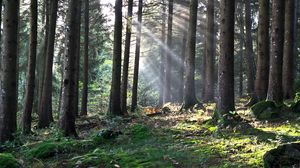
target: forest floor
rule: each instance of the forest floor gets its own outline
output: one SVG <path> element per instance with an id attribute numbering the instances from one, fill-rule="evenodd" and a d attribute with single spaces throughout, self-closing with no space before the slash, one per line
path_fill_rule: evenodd
<path id="1" fill-rule="evenodd" d="M 244 168 L 259 167 L 263 167 L 263 155 L 271 149 L 288 142 L 295 142 L 300 140 L 300 128 L 298 114 L 272 122 L 262 121 L 258 121 L 253 118 L 247 108 L 243 108 L 244 101 L 240 101 L 237 106 L 238 112 L 250 125 L 250 127 L 235 129 L 231 129 L 227 131 L 218 131 L 217 127 L 207 122 L 211 117 L 215 104 L 205 104 L 206 110 L 200 110 L 196 112 L 179 112 L 178 107 L 174 106 L 170 113 L 155 115 L 150 117 L 144 114 L 130 116 L 123 118 L 108 118 L 101 116 L 92 116 L 78 119 L 77 124 L 80 139 L 66 139 L 62 137 L 58 130 L 54 127 L 50 129 L 40 130 L 36 131 L 34 135 L 25 137 L 20 135 L 14 142 L 9 143 L 2 147 L 5 153 L 0 154 L 0 167 L 4 165 L 14 164 L 14 157 L 18 164 L 16 167 L 25 167 L 42 168 L 47 167 L 52 168 L 56 167 L 61 168 L 75 167 L 76 168 L 92 167 L 103 168 L 110 167 L 115 168 L 126 167 L 131 168 L 135 167 L 164 168 L 170 167 L 181 168 L 190 168 L 195 167 L 208 168 L 246 167 Z M 146 113 L 148 109 L 142 111 Z M 112 130 L 110 131 L 102 131 L 100 130 Z"/>

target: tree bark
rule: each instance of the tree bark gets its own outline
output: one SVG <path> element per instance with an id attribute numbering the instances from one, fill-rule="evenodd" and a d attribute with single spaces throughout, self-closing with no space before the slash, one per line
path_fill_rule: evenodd
<path id="1" fill-rule="evenodd" d="M 251 1 L 249 0 L 245 0 L 245 14 L 246 40 L 246 62 L 247 68 L 246 72 L 247 76 L 247 91 L 250 96 L 253 97 L 254 91 L 254 84 L 255 78 L 254 73 L 255 75 L 254 61 L 253 45 L 252 32 L 252 27 L 251 8 Z"/>
<path id="2" fill-rule="evenodd" d="M 279 103 L 281 103 L 283 99 L 282 84 L 282 73 L 283 55 L 284 33 L 284 6 L 285 1 L 279 0 L 273 0 L 272 5 L 272 43 L 271 47 L 270 66 L 269 79 L 268 92 L 267 99 Z"/>
<path id="3" fill-rule="evenodd" d="M 296 37 L 295 31 L 296 25 L 295 27 L 296 22 L 295 18 L 296 18 L 295 8 L 296 2 L 295 4 L 295 0 L 286 0 L 285 3 L 285 28 L 284 39 L 285 37 L 284 44 L 283 65 L 283 80 L 282 78 L 283 86 L 283 98 L 285 99 L 289 99 L 293 98 L 293 94 L 294 74 L 294 70 L 295 42 L 295 35 Z"/>
<path id="4" fill-rule="evenodd" d="M 219 116 L 225 120 L 226 120 L 225 116 L 229 114 L 229 112 L 235 110 L 234 93 L 234 22 L 235 4 L 234 0 L 221 0 L 221 23 L 220 34 L 221 32 L 220 39 L 220 52 L 218 76 L 219 80 L 218 86 L 219 92 L 218 98 L 217 109 Z"/>
<path id="5" fill-rule="evenodd" d="M 165 45 L 166 41 L 166 5 L 165 0 L 163 0 L 162 7 L 162 32 L 161 36 L 162 46 L 160 46 L 160 56 L 161 54 L 160 61 L 160 83 L 159 98 L 159 102 L 158 106 L 161 106 L 165 103 L 164 100 L 165 80 L 165 73 L 166 53 L 165 49 L 163 45 Z"/>
<path id="6" fill-rule="evenodd" d="M 134 66 L 134 73 L 133 82 L 132 97 L 132 101 L 131 110 L 133 113 L 136 109 L 137 105 L 137 99 L 138 85 L 139 69 L 140 51 L 141 38 L 142 30 L 142 22 L 143 4 L 143 0 L 139 0 L 138 9 L 138 16 L 137 31 L 136 42 L 136 46 Z"/>
<path id="7" fill-rule="evenodd" d="M 127 96 L 128 80 L 129 62 L 130 54 L 131 34 L 132 26 L 133 0 L 128 0 L 128 5 L 127 24 L 126 28 L 125 47 L 124 55 L 123 68 L 122 83 L 121 88 L 122 86 L 121 93 L 121 109 L 123 114 L 127 114 Z"/>
<path id="8" fill-rule="evenodd" d="M 115 17 L 114 34 L 114 38 L 113 59 L 113 69 L 112 78 L 111 93 L 111 97 L 110 102 L 111 100 L 110 113 L 113 115 L 122 115 L 121 106 L 121 87 L 120 89 L 121 81 L 121 73 L 122 47 L 122 0 L 116 0 L 115 3 Z"/>
<path id="9" fill-rule="evenodd" d="M 64 60 L 64 71 L 63 86 L 62 103 L 61 107 L 60 128 L 62 129 L 64 136 L 72 136 L 77 137 L 75 125 L 75 115 L 74 110 L 75 108 L 74 103 L 75 99 L 74 93 L 75 89 L 75 77 L 74 73 L 76 64 L 76 43 L 78 43 L 78 35 L 76 35 L 77 31 L 78 17 L 78 12 L 80 12 L 79 4 L 79 0 L 70 0 L 68 9 L 67 20 L 67 29 L 69 30 L 66 35 L 67 41 Z"/>
<path id="10" fill-rule="evenodd" d="M 2 57 L 1 76 L 0 80 L 1 85 L 0 102 L 0 142 L 2 143 L 13 138 L 13 134 L 16 130 L 17 125 L 16 121 L 17 105 L 17 59 L 18 37 L 18 27 L 19 5 L 19 0 L 11 1 L 13 0 L 4 0 L 4 7 L 5 5 L 3 19 L 4 20 L 3 25 L 3 30 L 2 53 Z"/>
<path id="11" fill-rule="evenodd" d="M 169 51 L 166 55 L 165 80 L 164 98 L 164 102 L 170 102 L 171 100 L 171 86 L 172 72 L 171 74 L 172 68 L 172 64 L 171 66 L 172 61 L 172 57 L 173 57 L 171 53 Z M 173 24 L 173 0 L 169 0 L 168 8 L 169 12 L 168 17 L 168 27 L 167 44 L 168 50 L 172 51 L 172 40 L 173 32 L 172 34 Z"/>
<path id="12" fill-rule="evenodd" d="M 255 91 L 256 97 L 258 100 L 262 100 L 266 99 L 268 90 L 269 73 L 270 59 L 270 38 L 269 34 L 270 24 L 269 11 L 270 1 L 268 0 L 259 0 L 259 5 L 258 36 L 258 44 L 257 48 L 258 52 L 257 65 L 256 77 L 255 86 Z"/>
<path id="13" fill-rule="evenodd" d="M 191 0 L 190 7 L 190 11 L 189 26 L 188 31 L 187 50 L 188 48 L 187 56 L 185 60 L 185 75 L 186 77 L 185 82 L 184 103 L 183 108 L 186 109 L 191 107 L 198 103 L 196 98 L 195 91 L 195 66 L 196 46 L 196 40 L 197 22 L 198 2 L 198 0 Z"/>
<path id="14" fill-rule="evenodd" d="M 28 62 L 27 82 L 25 99 L 25 103 L 23 111 L 22 122 L 22 133 L 27 134 L 31 133 L 31 117 L 33 105 L 34 96 L 35 84 L 35 72 L 36 64 L 37 44 L 37 26 L 38 8 L 38 4 L 37 0 L 31 0 L 30 8 L 31 12 L 30 25 L 30 48 Z"/>
<path id="15" fill-rule="evenodd" d="M 85 4 L 84 21 L 85 26 L 84 41 L 84 49 L 83 72 L 84 70 L 83 79 L 84 77 L 83 82 L 82 98 L 81 109 L 81 115 L 83 116 L 87 115 L 87 105 L 88 93 L 89 73 L 88 74 L 89 70 L 89 0 L 84 0 Z"/>
<path id="16" fill-rule="evenodd" d="M 205 89 L 204 96 L 204 100 L 205 102 L 209 102 L 214 100 L 214 66 L 215 62 L 214 47 L 214 34 L 215 36 L 214 27 L 214 1 L 212 0 L 208 0 L 207 9 L 207 19 L 206 38 L 206 48 L 205 53 L 206 61 L 205 80 L 206 78 L 204 87 Z"/>
<path id="17" fill-rule="evenodd" d="M 53 0 L 50 5 L 51 9 L 51 10 L 49 18 L 49 32 L 47 41 L 46 54 L 46 61 L 44 79 L 42 90 L 41 103 L 40 101 L 39 110 L 39 116 L 38 127 L 40 128 L 44 128 L 49 127 L 50 123 L 53 121 L 52 110 L 52 80 L 53 76 L 52 72 L 53 67 L 54 47 L 55 38 L 56 26 L 57 18 L 58 0 Z"/>

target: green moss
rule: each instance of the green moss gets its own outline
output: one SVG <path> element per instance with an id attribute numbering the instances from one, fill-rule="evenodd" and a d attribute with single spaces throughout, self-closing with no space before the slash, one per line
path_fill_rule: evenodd
<path id="1" fill-rule="evenodd" d="M 88 149 L 94 144 L 92 144 L 93 142 L 91 141 L 63 141 L 59 142 L 44 142 L 37 145 L 35 147 L 28 150 L 24 151 L 25 155 L 30 159 L 31 158 L 35 158 L 44 159 L 52 157 L 58 154 L 65 153 L 70 153 Z"/>
<path id="2" fill-rule="evenodd" d="M 143 125 L 139 124 L 136 124 L 130 127 L 126 130 L 126 133 L 129 134 L 130 137 L 135 140 L 140 140 L 145 139 L 151 136 L 152 135 L 151 130 L 147 127 Z"/>
<path id="3" fill-rule="evenodd" d="M 109 151 L 109 152 L 105 150 L 101 149 L 97 149 L 95 150 L 91 153 L 71 159 L 71 164 L 70 162 L 69 167 L 80 166 L 78 167 L 95 166 L 101 166 L 109 168 L 112 168 L 118 165 L 122 167 L 171 167 L 171 164 L 163 161 L 163 153 L 161 150 L 154 148 L 146 148 L 142 151 L 126 150 L 120 149 Z"/>
<path id="4" fill-rule="evenodd" d="M 17 168 L 19 167 L 19 163 L 18 162 L 14 157 L 12 154 L 4 153 L 0 153 L 0 167 L 3 168 Z"/>
<path id="5" fill-rule="evenodd" d="M 57 143 L 50 142 L 48 143 L 43 143 L 32 149 L 28 151 L 29 157 L 32 158 L 48 158 L 54 156 L 57 152 L 58 154 L 58 151 L 59 147 Z"/>

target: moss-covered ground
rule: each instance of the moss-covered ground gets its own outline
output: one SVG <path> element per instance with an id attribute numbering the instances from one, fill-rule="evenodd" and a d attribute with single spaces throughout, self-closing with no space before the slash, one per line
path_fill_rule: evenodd
<path id="1" fill-rule="evenodd" d="M 122 118 L 106 118 L 102 116 L 92 116 L 78 119 L 77 124 L 80 139 L 64 139 L 54 125 L 51 129 L 40 130 L 36 130 L 32 136 L 18 136 L 15 141 L 4 145 L 0 149 L 3 153 L 0 154 L 0 167 L 19 167 L 50 168 L 57 167 L 68 168 L 103 167 L 112 168 L 125 167 L 132 168 L 136 167 L 163 168 L 171 167 L 178 168 L 189 168 L 198 167 L 209 168 L 244 167 L 246 168 L 263 167 L 263 155 L 269 150 L 276 147 L 281 144 L 300 141 L 300 126 L 298 122 L 300 115 L 292 114 L 278 120 L 270 122 L 257 120 L 252 117 L 250 111 L 246 108 L 242 107 L 243 102 L 239 102 L 237 108 L 239 113 L 249 125 L 225 130 L 218 130 L 215 125 L 210 124 L 209 120 L 213 114 L 214 104 L 205 104 L 206 110 L 201 110 L 193 112 L 180 112 L 176 110 L 167 114 L 156 115 L 149 117 L 143 114 Z M 111 130 L 116 133 L 114 136 L 106 137 L 101 136 L 101 131 L 106 129 Z"/>

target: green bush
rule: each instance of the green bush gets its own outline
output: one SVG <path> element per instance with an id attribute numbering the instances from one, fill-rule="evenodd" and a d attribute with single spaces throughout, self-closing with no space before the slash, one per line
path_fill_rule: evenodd
<path id="1" fill-rule="evenodd" d="M 289 100 L 285 101 L 285 106 L 288 111 L 293 112 L 300 112 L 300 92 L 296 93 L 294 100 Z"/>
<path id="2" fill-rule="evenodd" d="M 20 167 L 19 163 L 18 162 L 12 154 L 4 153 L 0 153 L 0 167 L 3 168 L 16 168 Z"/>
<path id="3" fill-rule="evenodd" d="M 300 79 L 297 79 L 294 84 L 294 89 L 296 92 L 300 92 Z"/>

